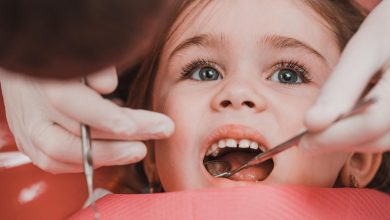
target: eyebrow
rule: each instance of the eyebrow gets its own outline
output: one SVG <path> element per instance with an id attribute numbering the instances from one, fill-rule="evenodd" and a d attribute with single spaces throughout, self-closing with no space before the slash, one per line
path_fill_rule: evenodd
<path id="1" fill-rule="evenodd" d="M 268 35 L 264 37 L 263 37 L 260 42 L 264 45 L 268 45 L 276 49 L 291 48 L 295 48 L 302 49 L 316 56 L 322 60 L 327 63 L 327 61 L 322 54 L 318 52 L 318 51 L 311 47 L 307 44 L 294 38 L 284 36 L 276 35 Z"/>
<path id="2" fill-rule="evenodd" d="M 169 57 L 169 60 L 178 52 L 185 49 L 190 47 L 193 46 L 207 47 L 211 45 L 211 39 L 213 39 L 210 35 L 206 34 L 200 34 L 202 35 L 198 35 L 185 40 L 176 47 L 175 48 L 171 53 Z"/>
<path id="3" fill-rule="evenodd" d="M 327 64 L 327 61 L 322 54 L 307 44 L 294 38 L 278 35 L 266 35 L 260 39 L 259 43 L 266 46 L 270 46 L 273 48 L 278 49 L 291 48 L 295 48 L 302 49 L 315 56 L 316 56 L 322 60 Z M 169 59 L 170 59 L 178 52 L 192 46 L 211 47 L 213 43 L 218 42 L 214 36 L 207 34 L 201 34 L 187 39 L 178 45 L 170 54 Z M 221 35 L 221 41 L 225 41 L 226 38 L 225 35 Z"/>

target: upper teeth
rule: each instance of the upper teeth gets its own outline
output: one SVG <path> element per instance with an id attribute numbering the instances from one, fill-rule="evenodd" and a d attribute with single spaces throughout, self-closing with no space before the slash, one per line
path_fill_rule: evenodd
<path id="1" fill-rule="evenodd" d="M 212 144 L 210 148 L 208 150 L 206 154 L 206 156 L 214 155 L 212 156 L 216 157 L 218 154 L 220 149 L 227 147 L 234 148 L 244 148 L 259 149 L 260 147 L 260 150 L 265 151 L 264 147 L 260 145 L 255 141 L 254 141 L 247 139 L 242 139 L 238 140 L 230 138 L 226 138 L 228 139 L 221 139 L 218 141 Z"/>

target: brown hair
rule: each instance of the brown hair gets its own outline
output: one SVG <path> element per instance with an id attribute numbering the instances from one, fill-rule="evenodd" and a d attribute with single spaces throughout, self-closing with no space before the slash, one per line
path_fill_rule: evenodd
<path id="1" fill-rule="evenodd" d="M 1 0 L 0 5 L 0 66 L 11 70 L 36 76 L 67 77 L 73 77 L 96 71 L 104 67 L 115 64 L 128 62 L 129 55 L 135 48 L 140 46 L 140 42 L 151 41 L 152 37 L 164 21 L 171 9 L 171 0 L 78 0 L 74 1 L 64 0 L 43 0 L 33 1 L 11 0 Z"/>
<path id="2" fill-rule="evenodd" d="M 367 12 L 359 5 L 353 1 L 349 0 L 329 0 L 325 1 L 321 0 L 303 0 L 308 5 L 326 21 L 330 26 L 330 31 L 332 31 L 337 38 L 339 47 L 342 51 L 346 44 L 353 35 L 358 29 L 363 21 Z"/>
<path id="3" fill-rule="evenodd" d="M 364 19 L 364 13 L 359 6 L 348 0 L 332 0 L 328 1 L 316 0 L 304 0 L 304 2 L 318 13 L 327 23 L 331 31 L 335 34 L 340 50 L 343 49 L 348 41 L 357 30 Z M 149 55 L 143 63 L 138 74 L 130 87 L 129 93 L 128 106 L 132 108 L 140 108 L 152 110 L 153 96 L 153 87 L 154 79 L 158 70 L 161 54 L 165 43 L 169 38 L 174 30 L 167 29 L 160 37 L 151 51 Z M 382 164 L 375 177 L 368 187 L 377 189 L 385 192 L 389 192 L 390 184 L 390 160 L 389 153 L 384 153 L 383 156 Z M 171 28 L 175 29 L 179 25 L 173 26 L 180 15 L 188 18 L 189 14 L 182 15 L 187 11 L 186 9 L 196 2 L 206 2 L 203 6 L 207 5 L 209 1 L 185 0 L 179 6 L 169 23 Z M 153 148 L 149 148 L 148 154 L 154 155 Z M 139 174 L 143 180 L 147 179 L 143 173 Z M 141 191 L 136 187 L 132 187 L 137 192 Z M 135 181 L 135 185 L 140 185 L 140 182 Z M 132 166 L 138 167 L 142 165 L 138 164 Z M 147 187 L 147 181 L 143 184 Z M 136 170 L 136 168 L 130 170 Z"/>

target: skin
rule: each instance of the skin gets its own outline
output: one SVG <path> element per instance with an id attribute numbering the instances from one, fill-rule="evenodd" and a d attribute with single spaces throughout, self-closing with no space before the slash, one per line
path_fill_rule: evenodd
<path id="1" fill-rule="evenodd" d="M 203 3 L 191 8 L 191 16 L 179 25 L 165 45 L 161 59 L 160 66 L 154 86 L 154 109 L 171 117 L 175 123 L 175 133 L 170 138 L 156 142 L 155 154 L 158 173 L 165 191 L 171 191 L 209 187 L 226 187 L 253 184 L 296 184 L 327 187 L 332 187 L 340 171 L 347 159 L 348 153 L 332 153 L 315 156 L 307 154 L 301 149 L 294 148 L 274 157 L 274 168 L 265 180 L 257 183 L 244 181 L 236 181 L 211 177 L 205 169 L 202 161 L 207 150 L 212 143 L 213 136 L 257 139 L 262 141 L 266 148 L 271 148 L 302 130 L 304 114 L 316 99 L 322 85 L 338 59 L 340 52 L 334 35 L 328 28 L 325 21 L 311 9 L 299 2 L 287 0 L 270 1 L 256 0 L 244 0 L 242 1 L 212 1 L 204 7 Z M 182 70 L 187 64 L 199 59 L 212 61 L 212 67 L 221 74 L 222 79 L 211 81 L 199 81 L 192 79 L 180 79 Z M 298 84 L 283 84 L 276 78 L 279 69 L 275 66 L 282 60 L 293 61 L 305 66 L 311 81 Z M 316 51 L 317 55 L 311 51 L 302 47 L 291 47 L 275 48 L 274 42 L 264 40 L 268 36 L 286 37 L 296 39 Z M 183 42 L 193 37 L 206 34 L 210 37 L 208 41 L 176 49 Z M 231 104 L 227 106 L 223 105 L 224 100 Z M 250 106 L 244 103 L 252 103 Z"/>

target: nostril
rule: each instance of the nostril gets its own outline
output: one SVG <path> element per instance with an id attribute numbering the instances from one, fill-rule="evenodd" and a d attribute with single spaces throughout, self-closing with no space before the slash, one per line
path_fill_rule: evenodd
<path id="1" fill-rule="evenodd" d="M 229 100 L 226 100 L 222 101 L 220 105 L 224 108 L 225 108 L 231 105 L 232 104 Z"/>
<path id="2" fill-rule="evenodd" d="M 250 108 L 256 107 L 255 106 L 255 104 L 253 102 L 249 101 L 245 101 L 241 104 L 244 105 L 245 105 L 249 107 Z"/>

